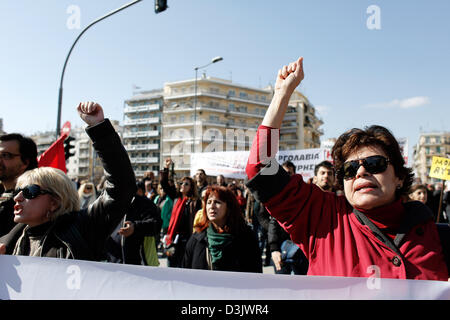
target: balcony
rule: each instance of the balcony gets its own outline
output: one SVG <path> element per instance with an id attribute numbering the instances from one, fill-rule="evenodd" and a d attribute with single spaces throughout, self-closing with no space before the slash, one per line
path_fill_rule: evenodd
<path id="1" fill-rule="evenodd" d="M 160 105 L 158 104 L 151 104 L 149 105 L 145 105 L 133 107 L 127 107 L 124 109 L 124 113 L 126 114 L 142 112 L 157 111 L 161 110 L 160 109 Z"/>
<path id="2" fill-rule="evenodd" d="M 160 123 L 160 119 L 157 117 L 149 117 L 151 118 L 135 119 L 128 119 L 124 121 L 124 126 L 132 126 L 141 125 L 152 124 L 156 124 Z"/>
<path id="3" fill-rule="evenodd" d="M 126 145 L 125 147 L 126 151 L 144 151 L 153 150 L 157 150 L 159 149 L 159 145 L 157 144 L 138 144 L 134 145 Z"/>
<path id="4" fill-rule="evenodd" d="M 146 164 L 155 163 L 159 163 L 159 158 L 157 157 L 133 157 L 129 159 L 132 164 Z"/>
<path id="5" fill-rule="evenodd" d="M 157 130 L 150 130 L 152 131 L 147 131 L 129 132 L 125 132 L 123 133 L 123 137 L 124 139 L 128 138 L 132 138 L 149 137 L 156 137 L 160 135 L 159 131 Z"/>
<path id="6" fill-rule="evenodd" d="M 270 102 L 268 98 L 265 98 L 268 100 L 256 99 L 253 95 L 249 95 L 245 97 L 240 97 L 232 96 L 226 93 L 222 92 L 211 92 L 210 90 L 206 90 L 200 87 L 197 91 L 197 96 L 203 96 L 215 98 L 225 99 L 231 101 L 241 102 L 245 102 L 269 107 Z M 185 92 L 172 94 L 165 96 L 165 99 L 169 100 L 182 99 L 195 96 L 194 90 L 186 90 Z"/>

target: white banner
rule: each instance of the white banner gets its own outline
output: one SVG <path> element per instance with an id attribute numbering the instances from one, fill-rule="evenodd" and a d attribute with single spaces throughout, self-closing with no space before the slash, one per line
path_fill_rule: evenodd
<path id="1" fill-rule="evenodd" d="M 438 281 L 410 280 L 313 276 L 295 276 L 198 270 L 126 265 L 76 260 L 2 255 L 0 259 L 0 299 L 17 299 L 66 300 L 70 299 L 81 300 L 151 300 L 155 299 L 172 300 L 340 300 L 361 300 L 372 299 L 390 300 L 394 299 L 411 300 L 423 300 L 450 299 L 450 282 Z"/>
<path id="2" fill-rule="evenodd" d="M 242 179 L 246 178 L 245 169 L 250 151 L 229 151 L 227 152 L 208 152 L 191 154 L 191 176 L 194 176 L 197 169 L 204 169 L 208 176 L 213 176 L 222 175 L 227 178 Z M 314 169 L 315 165 L 327 159 L 327 150 L 322 148 L 315 149 L 287 150 L 280 150 L 276 155 L 277 161 L 281 164 L 288 160 L 294 163 L 297 173 L 302 174 L 305 181 L 314 176 Z"/>

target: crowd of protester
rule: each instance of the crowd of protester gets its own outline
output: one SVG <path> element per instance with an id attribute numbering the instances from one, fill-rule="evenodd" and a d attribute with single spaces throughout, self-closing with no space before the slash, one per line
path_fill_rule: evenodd
<path id="1" fill-rule="evenodd" d="M 149 172 L 136 180 L 126 151 L 108 119 L 104 118 L 102 106 L 92 102 L 80 103 L 77 109 L 81 118 L 88 126 L 86 130 L 103 165 L 106 174 L 97 185 L 88 180 L 74 183 L 60 170 L 47 167 L 37 168 L 37 150 L 33 141 L 18 134 L 0 135 L 0 254 L 7 254 L 77 259 L 140 265 L 158 266 L 160 257 L 166 257 L 168 267 L 261 273 L 264 266 L 272 265 L 276 274 L 358 276 L 367 276 L 367 264 L 377 265 L 386 277 L 420 279 L 448 280 L 448 243 L 439 240 L 437 224 L 449 224 L 450 204 L 449 191 L 444 191 L 442 185 L 421 184 L 414 180 L 410 169 L 406 167 L 397 142 L 388 129 L 378 126 L 349 130 L 339 137 L 332 151 L 333 162 L 324 161 L 316 165 L 313 178 L 304 181 L 291 162 L 279 164 L 265 152 L 272 130 L 280 127 L 291 94 L 303 78 L 302 59 L 279 70 L 275 90 L 275 95 L 254 140 L 246 170 L 246 181 L 210 175 L 199 167 L 194 176 L 176 177 L 172 159 L 166 158 L 159 173 Z M 275 169 L 270 175 L 264 171 Z"/>

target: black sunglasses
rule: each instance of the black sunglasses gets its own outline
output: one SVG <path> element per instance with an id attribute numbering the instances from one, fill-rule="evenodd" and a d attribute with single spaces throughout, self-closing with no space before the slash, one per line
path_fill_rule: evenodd
<path id="1" fill-rule="evenodd" d="M 27 186 L 23 188 L 19 188 L 15 190 L 14 195 L 15 196 L 21 192 L 26 199 L 33 199 L 43 194 L 52 194 L 50 191 L 42 189 L 41 188 L 40 186 L 36 184 L 32 184 Z"/>
<path id="2" fill-rule="evenodd" d="M 339 171 L 340 172 L 340 176 L 347 180 L 355 177 L 359 168 L 360 168 L 361 164 L 369 173 L 374 174 L 384 172 L 387 168 L 390 161 L 386 157 L 379 155 L 374 155 L 361 159 L 345 162 Z"/>

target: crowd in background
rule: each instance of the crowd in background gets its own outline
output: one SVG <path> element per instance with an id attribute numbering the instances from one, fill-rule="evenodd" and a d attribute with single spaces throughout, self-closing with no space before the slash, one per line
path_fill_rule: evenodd
<path id="1" fill-rule="evenodd" d="M 283 202 L 291 196 L 303 201 L 315 198 L 316 215 L 311 215 L 313 224 L 326 208 L 330 212 L 336 208 L 324 204 L 342 202 L 342 208 L 350 210 L 348 192 L 342 190 L 342 180 L 352 183 L 359 171 L 368 177 L 378 174 L 385 175 L 392 160 L 381 155 L 374 155 L 333 164 L 325 160 L 315 166 L 314 177 L 305 184 L 298 182 L 302 177 L 296 174 L 295 165 L 288 161 L 280 165 L 275 175 L 259 175 L 258 170 L 266 170 L 264 164 L 248 165 L 246 171 L 249 181 L 227 179 L 223 176 L 210 176 L 200 167 L 193 176 L 176 177 L 173 162 L 170 158 L 165 159 L 163 167 L 157 175 L 150 171 L 136 181 L 129 158 L 118 135 L 97 103 L 80 103 L 77 110 L 80 116 L 88 125 L 86 129 L 101 160 L 105 175 L 97 185 L 90 181 L 71 181 L 63 171 L 49 167 L 38 168 L 36 144 L 30 139 L 17 134 L 0 135 L 0 254 L 7 254 L 77 259 L 141 265 L 158 266 L 160 257 L 167 257 L 168 267 L 261 273 L 264 266 L 273 265 L 276 274 L 309 274 L 312 265 L 294 237 L 299 235 L 291 229 L 308 227 L 309 223 L 288 225 L 300 216 L 295 212 L 306 207 L 295 204 L 285 208 Z M 427 220 L 427 227 L 434 223 L 449 223 L 449 190 L 443 190 L 443 184 L 427 185 L 412 182 L 413 175 L 408 173 L 409 183 L 394 186 L 392 182 L 378 186 L 366 182 L 354 188 L 371 190 L 390 187 L 390 193 L 399 195 L 391 206 L 393 210 L 403 207 L 419 208 Z M 355 146 L 370 133 L 355 129 L 339 138 L 342 145 L 348 144 L 347 134 L 363 136 L 353 140 Z M 362 225 L 374 223 L 357 209 L 352 209 Z M 390 245 L 386 235 L 397 238 L 391 229 L 379 224 L 385 230 L 378 233 Z M 374 126 L 370 130 L 381 131 L 395 144 L 395 140 L 385 128 Z M 334 265 L 326 264 L 327 255 L 321 266 L 335 272 Z M 443 261 L 439 260 L 440 278 L 448 278 L 443 273 Z M 271 202 L 276 191 L 281 191 L 279 200 Z M 388 260 L 397 266 L 401 266 L 400 258 Z M 423 235 L 423 230 L 416 229 L 417 236 Z M 304 196 L 297 190 L 302 185 Z M 374 151 L 366 146 L 363 152 Z M 376 226 L 372 229 L 377 233 L 380 227 Z M 334 152 L 342 152 L 338 145 Z M 434 217 L 430 223 L 429 211 Z M 336 171 L 334 164 L 343 170 Z M 302 213 L 301 219 L 309 217 Z M 339 267 L 341 260 L 334 263 Z"/>
<path id="2" fill-rule="evenodd" d="M 168 170 L 173 163 L 169 158 L 166 167 L 157 175 L 148 170 L 137 182 L 138 194 L 152 201 L 147 202 L 148 210 L 137 220 L 129 222 L 138 225 L 153 225 L 146 229 L 142 227 L 139 235 L 123 235 L 118 232 L 124 226 L 118 226 L 109 240 L 116 238 L 116 242 L 120 244 L 121 238 L 138 237 L 138 241 L 133 241 L 135 258 L 112 258 L 110 253 L 107 261 L 157 266 L 160 258 L 168 258 L 168 267 L 215 269 L 207 261 L 199 263 L 192 262 L 192 246 L 187 245 L 192 236 L 192 242 L 200 242 L 199 237 L 208 238 L 201 234 L 205 227 L 200 228 L 204 209 L 206 205 L 205 196 L 208 190 L 217 190 L 218 186 L 227 189 L 235 198 L 237 205 L 234 209 L 249 228 L 248 230 L 253 235 L 246 239 L 239 239 L 232 249 L 237 254 L 239 248 L 248 254 L 257 253 L 253 268 L 247 269 L 235 262 L 234 268 L 228 268 L 229 270 L 262 272 L 261 266 L 273 266 L 275 274 L 289 274 L 306 275 L 308 268 L 308 262 L 304 254 L 291 240 L 289 235 L 280 225 L 275 218 L 271 217 L 264 205 L 256 199 L 246 186 L 244 180 L 226 178 L 222 175 L 208 176 L 202 168 L 198 169 L 193 177 L 176 177 L 175 172 Z M 421 201 L 432 211 L 436 222 L 449 223 L 448 215 L 450 211 L 450 190 L 442 190 L 442 183 L 430 184 L 422 184 L 416 182 L 403 197 L 403 201 Z M 321 190 L 343 195 L 343 191 L 336 183 L 335 170 L 332 162 L 324 161 L 315 166 L 314 177 L 309 179 L 308 183 L 317 185 Z M 104 188 L 104 176 L 96 186 L 87 180 L 78 181 L 74 180 L 74 184 L 78 191 L 81 209 L 94 201 Z M 183 200 L 183 191 L 189 199 L 185 217 L 179 216 L 178 220 L 172 217 L 173 213 L 180 215 L 175 204 Z M 296 174 L 296 166 L 291 162 L 287 161 L 281 165 L 291 175 Z M 177 230 L 168 233 L 171 220 L 173 229 L 178 222 Z M 204 250 L 196 256 L 209 256 Z M 253 243 L 256 238 L 256 246 L 249 248 L 248 243 Z M 115 255 L 120 257 L 123 253 L 120 248 Z M 227 270 L 223 265 L 219 269 Z"/>

